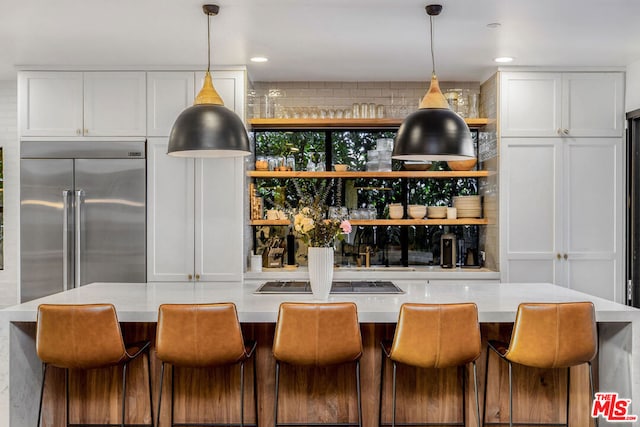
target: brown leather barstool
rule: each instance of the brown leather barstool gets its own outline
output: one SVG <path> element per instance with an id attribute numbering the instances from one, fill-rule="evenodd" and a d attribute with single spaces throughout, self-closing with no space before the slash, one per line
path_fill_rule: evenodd
<path id="1" fill-rule="evenodd" d="M 69 416 L 69 369 L 81 369 L 85 370 L 123 365 L 122 381 L 122 404 L 121 426 L 125 426 L 126 376 L 128 363 L 142 354 L 147 354 L 147 367 L 151 426 L 155 425 L 153 419 L 151 377 L 149 355 L 150 341 L 145 341 L 125 346 L 114 306 L 109 304 L 65 305 L 42 304 L 38 308 L 36 339 L 36 351 L 43 364 L 43 376 L 41 388 L 37 425 L 40 426 L 44 390 L 47 367 L 52 366 L 65 369 L 66 425 L 70 427 Z M 90 424 L 96 426 L 111 426 L 115 424 Z"/>
<path id="2" fill-rule="evenodd" d="M 384 376 L 385 356 L 392 361 L 393 368 L 392 405 L 392 426 L 410 424 L 399 424 L 395 423 L 396 411 L 396 372 L 398 363 L 421 368 L 438 368 L 459 367 L 472 363 L 475 392 L 476 418 L 480 424 L 476 361 L 481 353 L 481 339 L 477 307 L 475 303 L 447 304 L 427 304 L 405 303 L 401 307 L 392 343 L 381 342 L 382 352 L 379 421 L 379 426 L 390 424 L 382 424 L 382 396 Z M 447 423 L 447 425 L 463 425 L 466 417 L 465 404 L 466 375 L 462 374 L 463 403 L 462 408 L 463 423 Z M 442 425 L 442 423 L 434 424 L 419 423 L 422 425 Z"/>
<path id="3" fill-rule="evenodd" d="M 509 384 L 509 425 L 513 426 L 512 364 L 515 363 L 526 366 L 546 369 L 567 368 L 567 403 L 566 426 L 569 421 L 569 407 L 570 367 L 585 363 L 589 365 L 590 388 L 592 399 L 594 395 L 593 384 L 593 376 L 591 363 L 597 352 L 597 331 L 594 306 L 591 302 L 573 302 L 569 303 L 523 303 L 519 305 L 509 345 L 498 341 L 489 341 L 486 361 L 483 424 L 489 425 L 505 423 L 484 423 L 486 416 L 486 403 L 489 356 L 492 351 L 508 364 Z"/>
<path id="4" fill-rule="evenodd" d="M 298 426 L 303 425 L 321 425 L 316 423 L 299 422 L 282 424 L 278 424 L 278 398 L 280 371 L 280 362 L 301 366 L 328 366 L 355 362 L 358 412 L 358 426 L 362 427 L 362 415 L 359 360 L 362 354 L 362 341 L 355 303 L 343 303 L 284 303 L 280 304 L 273 345 L 273 353 L 276 363 L 274 425 Z M 357 424 L 351 423 L 329 423 L 335 426 L 352 426 Z"/>
<path id="5" fill-rule="evenodd" d="M 244 341 L 240 324 L 238 318 L 235 303 L 213 303 L 211 304 L 162 304 L 159 308 L 156 342 L 157 358 L 162 361 L 157 419 L 160 427 L 160 418 L 162 391 L 165 365 L 171 364 L 171 426 L 174 427 L 174 367 L 201 368 L 240 364 L 240 424 L 219 423 L 196 424 L 179 423 L 180 426 L 196 425 L 219 426 L 239 425 L 244 426 L 244 362 L 255 355 L 256 341 Z M 253 363 L 254 406 L 256 419 L 255 427 L 258 423 L 256 361 L 254 356 Z"/>

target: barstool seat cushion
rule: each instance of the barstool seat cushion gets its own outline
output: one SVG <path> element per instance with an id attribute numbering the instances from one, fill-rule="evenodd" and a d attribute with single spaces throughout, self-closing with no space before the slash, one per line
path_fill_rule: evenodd
<path id="1" fill-rule="evenodd" d="M 177 366 L 190 367 L 207 367 L 233 364 L 249 357 L 250 349 L 255 347 L 255 343 L 244 343 L 234 303 L 214 303 L 212 304 L 162 304 L 159 309 L 156 343 L 157 357 L 163 362 Z"/>
<path id="2" fill-rule="evenodd" d="M 125 347 L 114 306 L 109 304 L 63 305 L 41 304 L 38 309 L 36 348 L 38 356 L 44 363 L 61 368 L 76 369 L 92 369 L 116 365 L 130 361 L 150 345 L 148 341 L 137 343 L 128 348 Z"/>
<path id="3" fill-rule="evenodd" d="M 422 304 L 404 303 L 401 308 L 393 342 L 389 355 L 393 361 L 413 366 L 425 368 L 443 368 L 464 365 L 477 359 L 481 353 L 481 344 L 480 329 L 478 321 L 477 306 L 473 303 L 447 304 Z"/>
<path id="4" fill-rule="evenodd" d="M 564 368 L 581 364 L 593 360 L 597 352 L 597 332 L 595 320 L 595 311 L 592 302 L 572 302 L 570 303 L 523 303 L 519 306 L 508 350 L 503 354 L 506 359 L 512 362 L 532 367 L 543 368 Z"/>
<path id="5" fill-rule="evenodd" d="M 281 303 L 279 311 L 273 347 L 273 355 L 279 361 L 295 365 L 309 365 L 324 366 L 358 361 L 362 354 L 362 343 L 356 307 L 355 303 Z"/>

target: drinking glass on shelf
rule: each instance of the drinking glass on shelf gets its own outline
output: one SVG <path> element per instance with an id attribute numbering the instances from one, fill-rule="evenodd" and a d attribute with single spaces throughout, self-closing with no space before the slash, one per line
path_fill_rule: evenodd
<path id="1" fill-rule="evenodd" d="M 318 152 L 317 154 L 318 158 L 317 162 L 315 166 L 315 170 L 318 171 L 324 171 L 326 170 L 325 159 L 325 153 Z"/>
<path id="2" fill-rule="evenodd" d="M 361 117 L 360 113 L 360 104 L 356 103 L 353 103 L 352 108 L 352 117 L 355 119 L 357 119 Z"/>

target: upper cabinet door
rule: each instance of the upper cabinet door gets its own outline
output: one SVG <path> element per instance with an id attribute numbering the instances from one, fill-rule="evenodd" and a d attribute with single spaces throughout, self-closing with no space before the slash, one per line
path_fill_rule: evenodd
<path id="1" fill-rule="evenodd" d="M 500 111 L 501 135 L 505 137 L 536 137 L 557 136 L 561 128 L 561 88 L 562 78 L 560 73 L 544 73 L 502 72 L 501 76 L 500 91 Z"/>
<path id="2" fill-rule="evenodd" d="M 147 134 L 150 136 L 168 136 L 175 121 L 181 112 L 193 104 L 195 96 L 194 79 L 194 72 L 149 72 L 147 75 Z"/>
<path id="3" fill-rule="evenodd" d="M 562 127 L 567 130 L 567 135 L 578 137 L 621 137 L 624 133 L 624 98 L 624 82 L 622 73 L 612 72 L 608 73 L 563 73 L 563 90 Z"/>
<path id="4" fill-rule="evenodd" d="M 22 72 L 19 76 L 19 83 L 18 88 L 20 132 L 20 136 L 81 136 L 83 127 L 83 72 Z"/>
<path id="5" fill-rule="evenodd" d="M 146 77 L 144 72 L 85 72 L 84 77 L 84 136 L 146 136 Z"/>

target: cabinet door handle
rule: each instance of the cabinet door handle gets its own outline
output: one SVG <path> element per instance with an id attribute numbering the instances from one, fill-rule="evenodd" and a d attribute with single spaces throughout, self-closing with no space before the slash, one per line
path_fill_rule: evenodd
<path id="1" fill-rule="evenodd" d="M 82 134 L 82 130 L 78 128 L 77 130 L 76 128 L 76 133 L 77 135 L 81 135 Z"/>
<path id="2" fill-rule="evenodd" d="M 568 258 L 568 254 L 565 253 L 563 256 L 564 260 L 567 260 Z"/>
<path id="3" fill-rule="evenodd" d="M 188 274 L 188 280 L 192 280 L 193 277 L 192 274 Z"/>
<path id="4" fill-rule="evenodd" d="M 84 135 L 88 135 L 89 134 L 89 130 L 85 128 L 84 131 Z"/>
<path id="5" fill-rule="evenodd" d="M 563 135 L 569 135 L 569 129 L 563 129 L 562 131 Z"/>
<path id="6" fill-rule="evenodd" d="M 560 135 L 564 134 L 563 133 L 563 130 L 559 128 L 557 130 L 557 134 Z"/>
<path id="7" fill-rule="evenodd" d="M 562 258 L 560 253 L 557 253 L 556 257 L 558 260 L 562 260 L 560 259 Z"/>
<path id="8" fill-rule="evenodd" d="M 197 274 L 195 276 L 196 281 L 199 281 L 200 280 L 200 276 L 201 275 Z"/>

